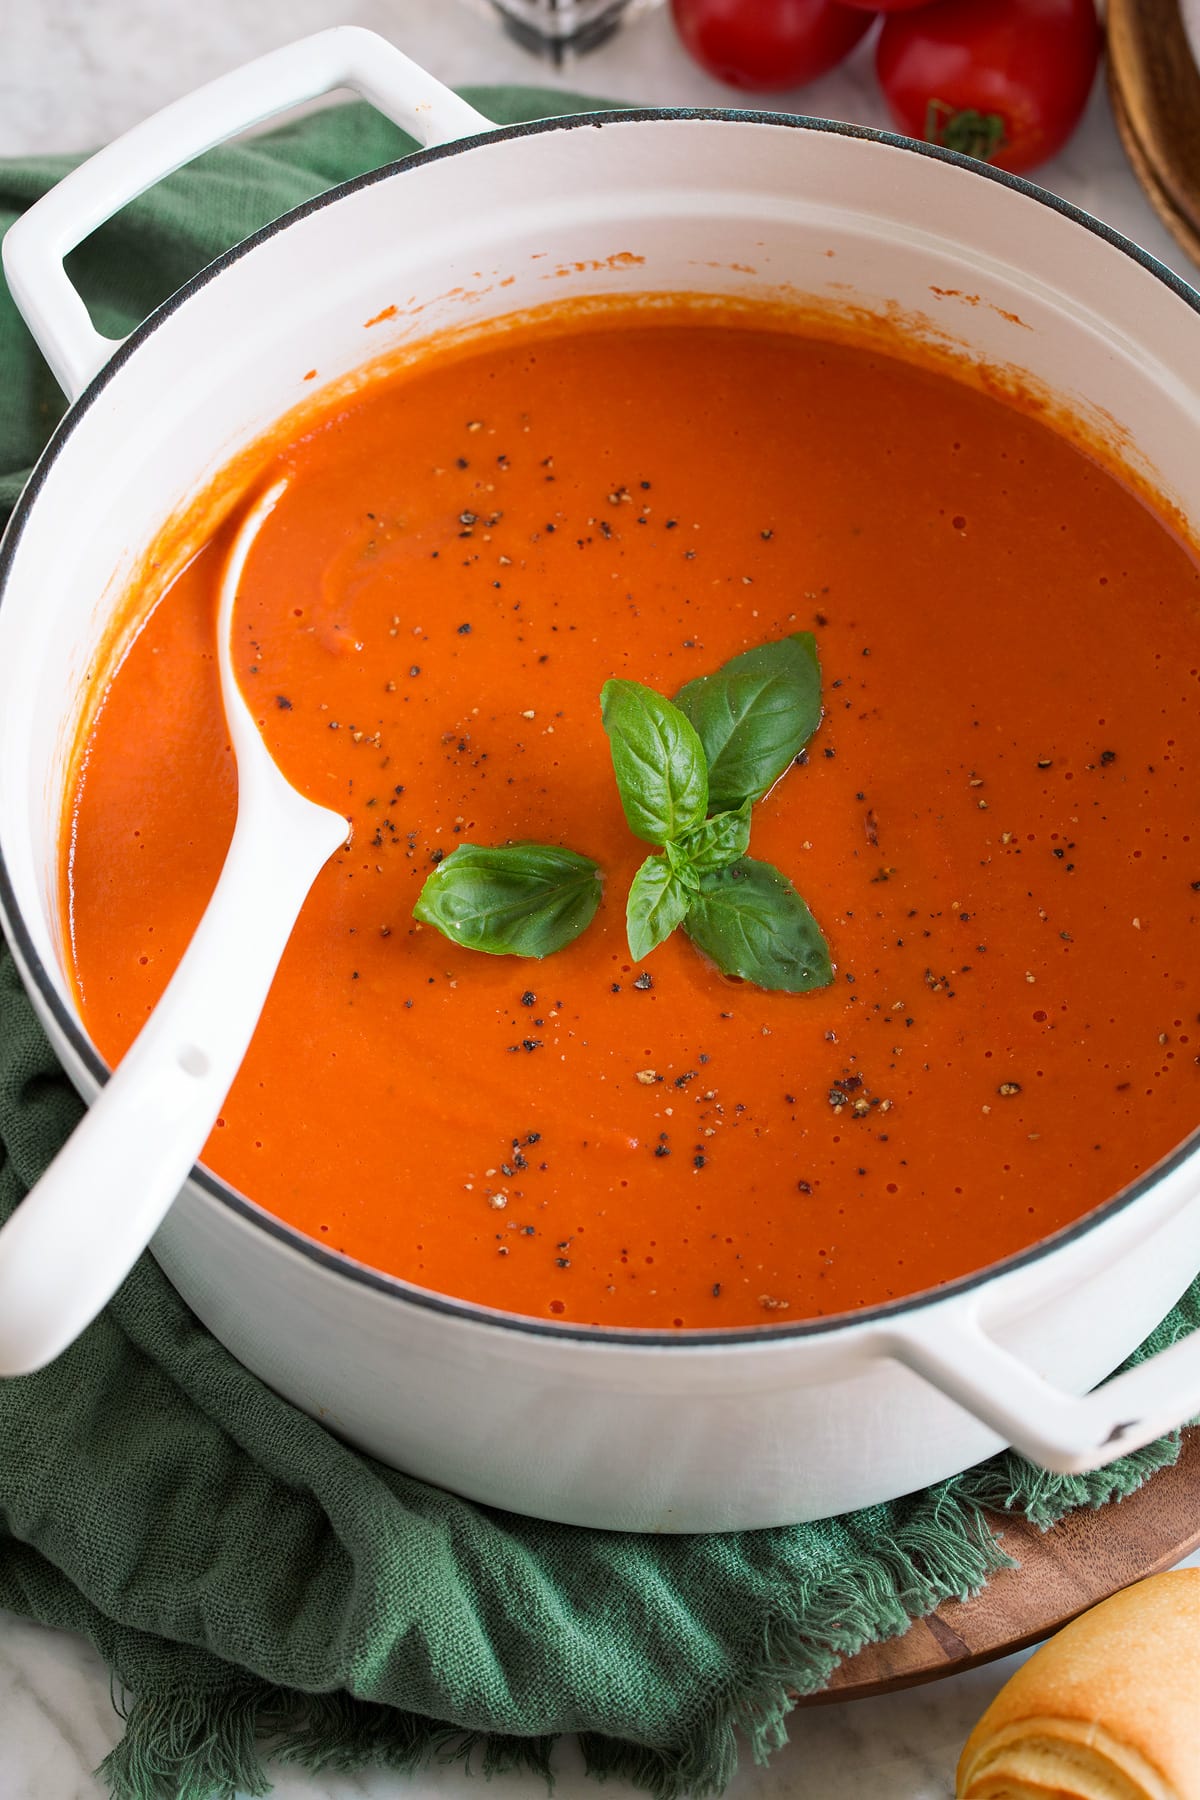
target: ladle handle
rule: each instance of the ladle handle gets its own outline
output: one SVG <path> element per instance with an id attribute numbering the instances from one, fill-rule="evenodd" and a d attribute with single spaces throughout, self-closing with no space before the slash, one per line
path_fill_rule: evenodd
<path id="1" fill-rule="evenodd" d="M 122 343 L 97 331 L 63 264 L 67 254 L 126 204 L 195 157 L 279 113 L 343 87 L 358 93 L 426 147 L 492 129 L 487 120 L 379 35 L 358 27 L 334 27 L 280 48 L 218 78 L 157 112 L 81 164 L 11 226 L 3 241 L 3 264 L 10 292 L 61 387 L 74 402 Z"/>
<path id="2" fill-rule="evenodd" d="M 316 875 L 345 835 L 345 822 L 293 794 L 296 813 L 277 803 L 269 817 L 242 808 L 219 884 L 178 967 L 147 1023 L 67 1143 L 0 1232 L 0 1377 L 29 1373 L 50 1361 L 78 1336 L 112 1296 L 149 1240 L 193 1167 L 245 1054 L 297 916 Z"/>

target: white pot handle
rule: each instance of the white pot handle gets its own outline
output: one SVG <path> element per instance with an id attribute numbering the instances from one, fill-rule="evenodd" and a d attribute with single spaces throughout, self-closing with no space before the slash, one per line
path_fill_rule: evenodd
<path id="1" fill-rule="evenodd" d="M 1100 1468 L 1174 1430 L 1200 1414 L 1200 1330 L 1079 1398 L 1055 1386 L 985 1333 L 973 1305 L 952 1301 L 929 1308 L 885 1332 L 881 1347 L 998 1434 L 1001 1439 L 1040 1466 L 1061 1474 L 1083 1473 Z"/>
<path id="2" fill-rule="evenodd" d="M 272 52 L 218 78 L 161 110 L 91 157 L 13 224 L 3 240 L 3 259 L 9 290 L 68 399 L 75 401 L 121 343 L 97 332 L 63 265 L 67 254 L 127 203 L 193 158 L 280 112 L 337 89 L 349 87 L 427 147 L 492 129 L 491 123 L 380 36 L 357 26 L 328 29 Z"/>

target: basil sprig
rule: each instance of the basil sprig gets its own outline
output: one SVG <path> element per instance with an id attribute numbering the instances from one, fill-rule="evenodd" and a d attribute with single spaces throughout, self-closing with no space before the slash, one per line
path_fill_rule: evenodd
<path id="1" fill-rule="evenodd" d="M 602 690 L 601 709 L 625 816 L 635 834 L 663 849 L 643 862 L 630 888 L 626 911 L 628 944 L 635 960 L 643 959 L 679 926 L 721 971 L 775 991 L 800 992 L 827 985 L 833 978 L 828 946 L 805 901 L 781 870 L 747 857 L 753 804 L 777 782 L 818 726 L 821 714 L 820 670 L 812 633 L 798 633 L 734 657 L 714 674 L 687 683 L 673 703 L 648 687 L 626 680 L 609 680 Z"/>
<path id="2" fill-rule="evenodd" d="M 540 958 L 557 951 L 578 937 L 593 920 L 601 897 L 601 873 L 596 862 L 569 849 L 526 843 L 487 847 L 464 843 L 438 865 L 426 880 L 413 915 L 463 947 L 493 954 Z"/>
<path id="3" fill-rule="evenodd" d="M 612 678 L 601 690 L 601 711 L 625 818 L 634 834 L 658 848 L 637 870 L 626 902 L 629 951 L 640 962 L 679 927 L 720 971 L 773 991 L 801 992 L 829 984 L 833 975 L 827 943 L 805 901 L 780 869 L 748 857 L 752 808 L 782 776 L 820 723 L 821 677 L 813 634 L 800 632 L 733 657 L 717 673 L 688 682 L 673 702 L 640 682 Z M 462 844 L 427 877 L 413 914 L 463 947 L 491 954 L 543 958 L 573 941 L 592 921 L 601 897 L 601 873 L 596 862 L 569 849 L 526 842 L 492 847 Z"/>

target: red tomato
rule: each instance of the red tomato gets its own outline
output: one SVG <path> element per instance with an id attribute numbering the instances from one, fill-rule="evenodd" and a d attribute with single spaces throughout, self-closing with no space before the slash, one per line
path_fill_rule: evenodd
<path id="1" fill-rule="evenodd" d="M 765 91 L 790 88 L 815 79 L 841 62 L 870 27 L 873 14 L 829 0 L 671 0 L 675 23 L 686 49 L 712 76 L 740 88 Z"/>
<path id="2" fill-rule="evenodd" d="M 1080 119 L 1094 79 L 1100 48 L 1100 32 L 1093 0 L 939 0 L 915 14 L 886 18 L 877 47 L 875 70 L 897 126 L 906 134 L 944 145 L 1017 173 L 1048 160 L 1064 145 Z"/>
<path id="3" fill-rule="evenodd" d="M 840 0 L 840 3 L 873 12 L 883 13 L 904 12 L 930 5 L 933 0 Z"/>

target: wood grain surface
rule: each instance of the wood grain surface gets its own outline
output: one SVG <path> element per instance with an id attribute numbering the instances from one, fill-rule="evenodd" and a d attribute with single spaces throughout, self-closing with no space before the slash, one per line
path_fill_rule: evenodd
<path id="1" fill-rule="evenodd" d="M 1200 72 L 1184 25 L 1180 0 L 1108 0 L 1107 21 L 1109 92 L 1117 125 L 1128 156 L 1154 208 L 1193 260 L 1200 264 Z"/>
<path id="2" fill-rule="evenodd" d="M 1185 1433 L 1181 1455 L 1175 1467 L 1160 1472 L 1125 1501 L 1074 1513 L 1046 1534 L 1021 1519 L 993 1514 L 992 1522 L 1005 1550 L 1019 1562 L 1019 1569 L 997 1573 L 977 1598 L 966 1602 L 948 1601 L 898 1639 L 870 1647 L 841 1666 L 829 1687 L 798 1702 L 805 1706 L 866 1697 L 945 1677 L 1038 1642 L 1102 1599 L 1144 1577 L 1168 1569 L 1200 1545 L 1200 1427 Z"/>

